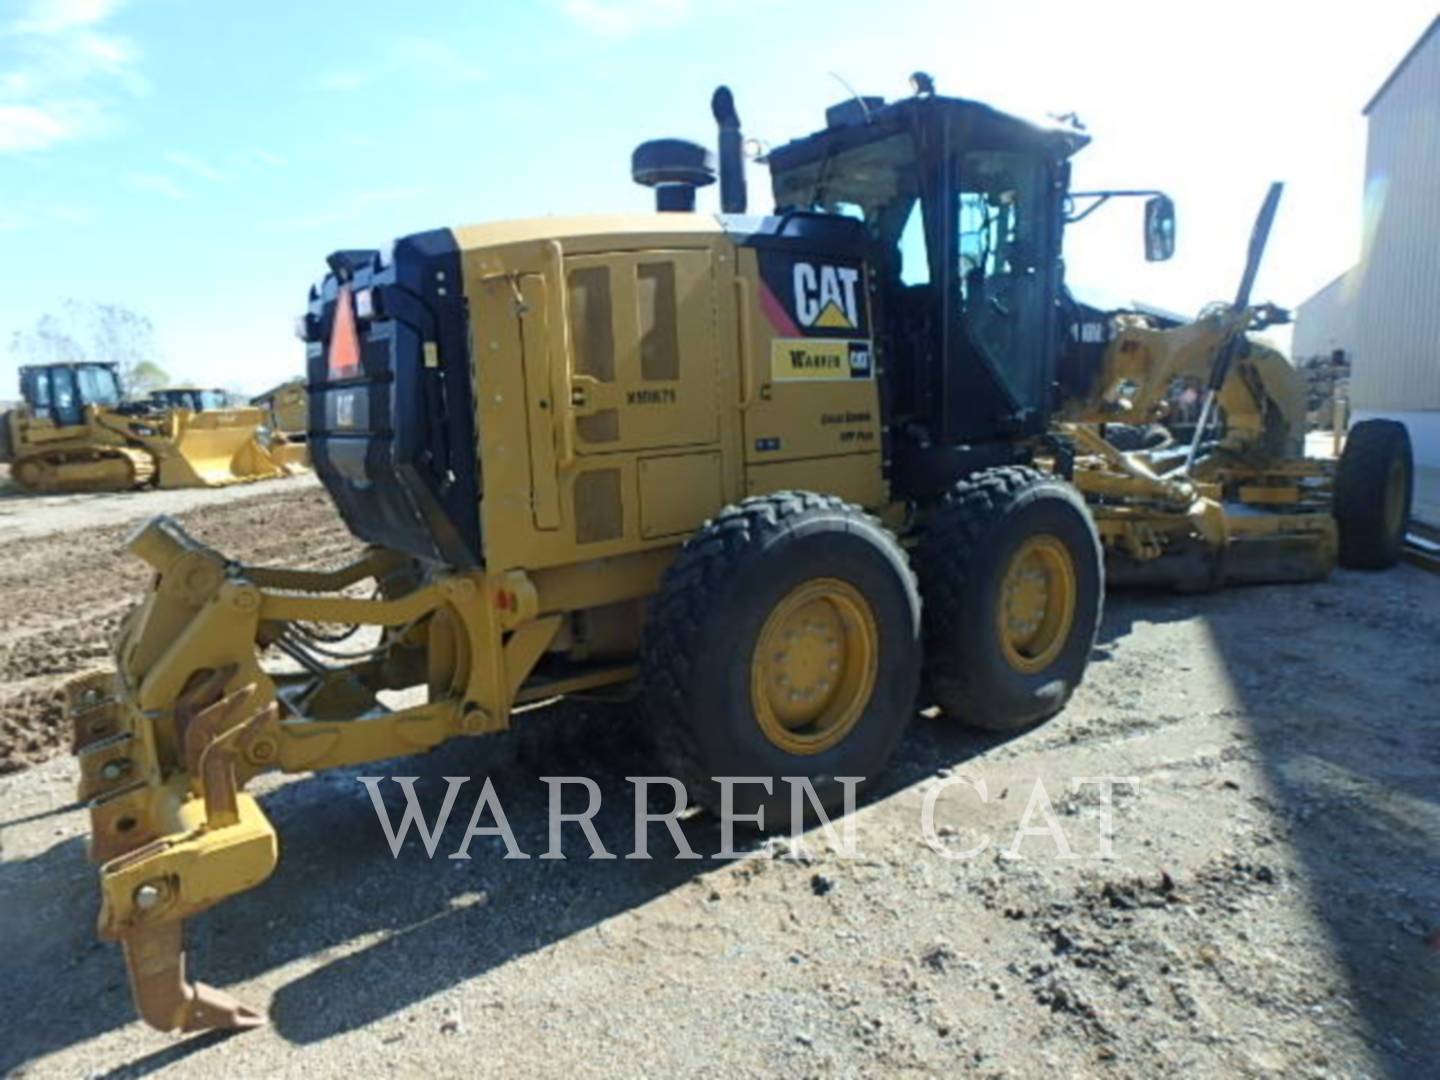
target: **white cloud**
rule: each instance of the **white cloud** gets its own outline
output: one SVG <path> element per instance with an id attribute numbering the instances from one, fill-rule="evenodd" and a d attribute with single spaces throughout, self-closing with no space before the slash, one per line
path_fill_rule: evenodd
<path id="1" fill-rule="evenodd" d="M 227 175 L 201 158 L 181 151 L 171 150 L 164 155 L 166 161 L 179 168 L 183 169 L 211 182 L 223 182 L 229 179 Z"/>
<path id="2" fill-rule="evenodd" d="M 136 171 L 128 173 L 125 178 L 128 185 L 137 191 L 158 195 L 176 201 L 182 201 L 189 198 L 189 192 L 170 176 L 160 173 Z"/>
<path id="3" fill-rule="evenodd" d="M 467 53 L 441 39 L 418 37 L 402 37 L 392 44 L 392 55 L 399 66 L 416 70 L 434 81 L 452 84 L 467 84 L 480 81 L 487 77 L 486 70 L 468 58 Z"/>
<path id="4" fill-rule="evenodd" d="M 288 159 L 279 154 L 258 146 L 253 146 L 249 148 L 249 155 L 261 163 L 274 168 L 285 167 L 288 163 Z"/>
<path id="5" fill-rule="evenodd" d="M 17 205 L 10 205 L 0 208 L 0 231 L 30 229 L 56 224 L 69 225 L 87 225 L 93 223 L 97 216 L 92 208 L 83 206 L 63 204 L 40 205 L 23 202 Z"/>
<path id="6" fill-rule="evenodd" d="M 12 105 L 0 104 L 0 152 L 8 152 L 40 149 L 69 137 L 72 132 L 70 125 L 54 109 L 36 105 Z"/>
<path id="7" fill-rule="evenodd" d="M 616 37 L 626 37 L 660 26 L 671 26 L 689 16 L 692 10 L 690 0 L 564 0 L 562 10 L 569 17 L 591 32 Z"/>
<path id="8" fill-rule="evenodd" d="M 74 28 L 94 25 L 105 20 L 123 5 L 124 0 L 31 0 L 24 13 L 10 28 L 12 33 L 45 35 L 60 33 Z"/>
<path id="9" fill-rule="evenodd" d="M 443 38 L 416 36 L 402 36 L 390 40 L 364 71 L 354 67 L 330 69 L 317 76 L 317 84 L 322 89 L 338 93 L 352 93 L 369 87 L 380 78 L 396 76 L 409 80 L 424 79 L 432 83 L 448 87 L 470 85 L 489 78 L 489 70 L 473 60 L 469 51 L 458 47 Z"/>
<path id="10" fill-rule="evenodd" d="M 103 131 L 113 125 L 117 95 L 137 96 L 148 92 L 148 84 L 138 69 L 138 52 L 126 38 L 104 31 L 101 25 L 123 5 L 117 0 L 31 0 L 18 17 L 0 25 L 0 39 L 5 45 L 5 68 L 0 70 L 0 153 L 43 150 L 60 143 Z"/>
<path id="11" fill-rule="evenodd" d="M 93 223 L 97 216 L 94 210 L 88 207 L 71 205 L 56 205 L 49 208 L 49 214 L 57 221 L 74 225 L 87 225 Z"/>
<path id="12" fill-rule="evenodd" d="M 339 92 L 349 92 L 361 89 L 371 82 L 370 76 L 351 71 L 333 71 L 322 75 L 319 80 L 320 86 L 324 89 Z"/>

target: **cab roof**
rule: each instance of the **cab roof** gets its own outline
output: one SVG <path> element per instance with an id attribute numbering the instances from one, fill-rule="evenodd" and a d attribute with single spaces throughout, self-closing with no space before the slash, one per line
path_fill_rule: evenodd
<path id="1" fill-rule="evenodd" d="M 773 149 L 768 156 L 772 172 L 780 172 L 818 160 L 827 155 L 927 125 L 948 124 L 958 145 L 1042 148 L 1057 157 L 1069 157 L 1089 143 L 1090 137 L 1074 127 L 1057 124 L 1042 124 L 1004 112 L 982 102 L 938 95 L 920 95 L 889 103 L 877 98 L 856 98 L 826 110 L 826 128 Z"/>

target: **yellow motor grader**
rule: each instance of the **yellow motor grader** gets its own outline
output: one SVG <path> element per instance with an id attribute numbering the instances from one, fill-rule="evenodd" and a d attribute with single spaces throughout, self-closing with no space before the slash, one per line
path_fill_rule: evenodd
<path id="1" fill-rule="evenodd" d="M 127 491 L 152 485 L 162 488 L 210 487 L 287 475 L 287 469 L 256 436 L 262 420 L 260 410 L 220 408 L 200 402 L 197 391 L 175 391 L 196 399 L 125 402 L 115 364 L 86 362 L 31 365 L 20 368 L 21 406 L 0 415 L 0 462 L 9 462 L 13 483 L 31 493 Z"/>
<path id="2" fill-rule="evenodd" d="M 1272 185 L 1257 219 L 1236 301 L 1212 305 L 1194 323 L 1165 327 L 1143 313 L 1082 313 L 1072 321 L 1072 340 L 1060 362 L 1056 381 L 1064 399 L 1057 428 L 1074 483 L 1086 496 L 1107 553 L 1107 584 L 1168 585 L 1185 590 L 1209 589 L 1229 583 L 1303 581 L 1326 577 L 1336 564 L 1373 570 L 1393 566 L 1399 559 L 1412 498 L 1413 458 L 1405 425 L 1389 420 L 1367 420 L 1352 427 L 1339 461 L 1305 456 L 1306 383 L 1282 354 L 1249 335 L 1288 320 L 1288 313 L 1270 304 L 1250 304 L 1250 293 L 1281 192 L 1279 183 Z M 1204 389 L 1203 407 L 1188 441 L 1166 435 L 1175 388 Z M 1134 434 L 1158 423 L 1160 439 L 1147 446 L 1132 446 Z M 1106 428 L 1119 424 L 1125 441 L 1110 436 Z"/>
<path id="3" fill-rule="evenodd" d="M 513 221 L 419 232 L 381 251 L 336 251 L 304 314 L 312 463 L 349 528 L 372 547 L 353 564 L 327 572 L 245 565 L 203 545 L 165 517 L 139 528 L 128 547 L 154 570 L 152 587 L 117 635 L 114 672 L 75 680 L 66 691 L 102 892 L 100 934 L 123 945 L 140 1014 L 159 1029 L 251 1026 L 260 1014 L 185 974 L 182 921 L 264 881 L 277 862 L 277 833 L 244 785 L 266 770 L 302 772 L 417 753 L 456 736 L 504 732 L 516 707 L 568 694 L 635 695 L 662 767 L 707 808 L 725 805 L 721 776 L 762 780 L 730 789 L 733 810 L 784 827 L 795 812 L 785 780 L 804 780 L 825 809 L 881 774 L 922 695 L 963 723 L 1017 731 L 1061 711 L 1086 670 L 1101 615 L 1104 551 L 1091 511 L 1067 477 L 1078 454 L 1052 427 L 1058 367 L 1072 337 L 1060 260 L 1071 156 L 1089 140 L 1073 128 L 1037 126 L 976 102 L 939 96 L 922 76 L 911 98 L 858 98 L 828 109 L 824 129 L 768 153 L 774 213 L 748 216 L 739 120 L 728 89 L 714 95 L 721 214 L 695 212 L 696 189 L 717 179 L 714 154 L 675 138 L 643 143 L 631 156 L 634 179 L 655 189 L 655 213 Z M 1174 210 L 1152 201 L 1146 253 L 1164 259 Z M 351 646 L 335 645 L 334 626 L 357 627 Z"/>

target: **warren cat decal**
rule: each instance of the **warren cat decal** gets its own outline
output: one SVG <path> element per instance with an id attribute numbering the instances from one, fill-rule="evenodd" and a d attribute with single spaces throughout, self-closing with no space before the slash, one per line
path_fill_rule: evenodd
<path id="1" fill-rule="evenodd" d="M 771 344 L 771 377 L 773 381 L 823 381 L 873 378 L 873 366 L 869 341 L 793 338 L 775 338 Z"/>

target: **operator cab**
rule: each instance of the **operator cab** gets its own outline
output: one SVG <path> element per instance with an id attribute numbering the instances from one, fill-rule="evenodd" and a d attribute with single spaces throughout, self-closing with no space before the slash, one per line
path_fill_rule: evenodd
<path id="1" fill-rule="evenodd" d="M 826 130 L 775 149 L 768 155 L 777 213 L 807 209 L 862 219 L 870 244 L 872 301 L 886 383 L 896 480 L 923 488 L 944 485 L 953 470 L 969 471 L 981 443 L 1009 450 L 1016 438 L 1041 434 L 1047 423 L 1060 335 L 1061 245 L 1070 158 L 1089 138 L 1073 129 L 1041 127 L 973 101 L 925 94 L 887 105 L 877 98 L 859 98 L 828 109 Z"/>
<path id="2" fill-rule="evenodd" d="M 73 363 L 23 366 L 19 371 L 22 398 L 35 416 L 48 418 L 58 426 L 75 426 L 84 422 L 84 411 L 87 406 L 114 408 L 120 404 L 122 396 L 116 365 L 107 363 Z"/>
<path id="3" fill-rule="evenodd" d="M 160 388 L 149 393 L 149 402 L 152 407 L 159 409 L 188 409 L 196 412 L 225 409 L 229 407 L 229 396 L 225 391 L 217 389 L 182 388 Z"/>

